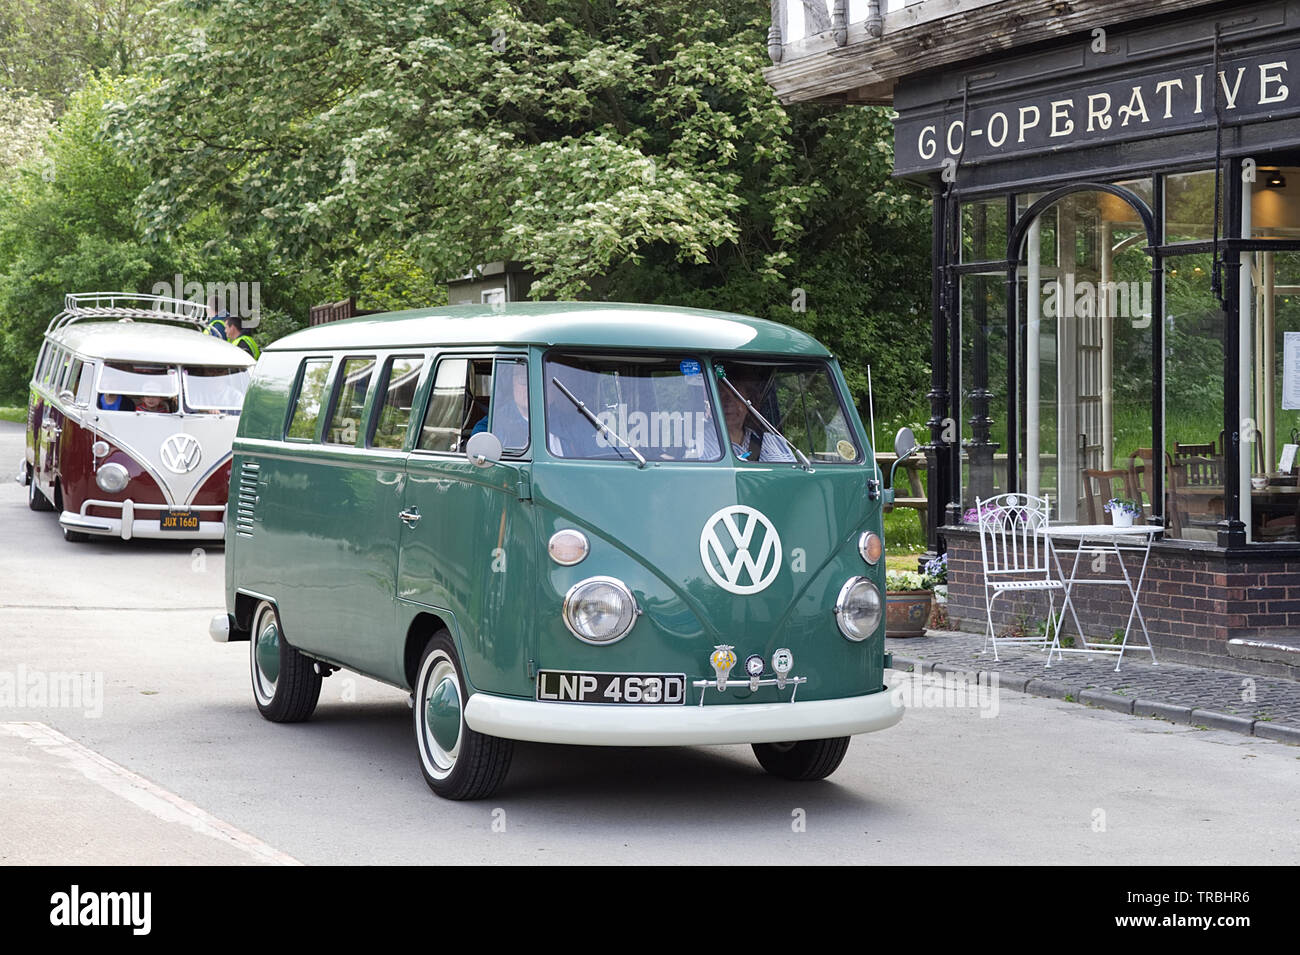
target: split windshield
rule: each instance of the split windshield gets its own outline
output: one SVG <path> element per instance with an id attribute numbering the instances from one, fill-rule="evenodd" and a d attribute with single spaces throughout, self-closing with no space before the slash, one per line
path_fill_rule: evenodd
<path id="1" fill-rule="evenodd" d="M 106 362 L 100 375 L 97 405 L 101 410 L 142 411 L 157 413 L 175 413 L 179 410 L 178 401 L 183 395 L 185 411 L 200 413 L 239 413 L 249 378 L 248 370 L 236 367 L 210 366 L 186 366 L 179 369 L 169 365 L 126 362 Z"/>

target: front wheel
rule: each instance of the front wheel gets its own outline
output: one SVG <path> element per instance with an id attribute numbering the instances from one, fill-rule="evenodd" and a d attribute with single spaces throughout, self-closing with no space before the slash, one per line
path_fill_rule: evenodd
<path id="1" fill-rule="evenodd" d="M 762 766 L 768 773 L 787 779 L 805 781 L 825 779 L 836 770 L 845 756 L 850 741 L 848 737 L 781 743 L 752 744 L 754 754 Z"/>
<path id="2" fill-rule="evenodd" d="M 274 722 L 299 722 L 310 718 L 317 704 L 321 688 L 321 679 L 312 662 L 287 643 L 282 634 L 277 611 L 269 602 L 263 601 L 257 606 L 250 635 L 250 668 L 255 701 L 260 712 L 267 719 Z"/>
<path id="3" fill-rule="evenodd" d="M 494 793 L 505 779 L 513 753 L 513 741 L 477 733 L 465 723 L 464 710 L 468 695 L 454 645 L 448 632 L 442 629 L 431 638 L 422 655 L 414 692 L 414 725 L 421 770 L 427 784 L 437 795 L 454 800 L 468 800 L 484 798 Z"/>
<path id="4" fill-rule="evenodd" d="M 90 541 L 91 535 L 81 532 L 70 530 L 68 527 L 61 525 L 62 534 L 65 541 L 71 543 L 85 543 Z"/>

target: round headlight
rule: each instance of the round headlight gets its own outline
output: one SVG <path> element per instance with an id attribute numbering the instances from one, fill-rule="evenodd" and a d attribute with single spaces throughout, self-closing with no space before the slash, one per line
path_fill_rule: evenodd
<path id="1" fill-rule="evenodd" d="M 125 467 L 117 463 L 109 463 L 101 466 L 96 472 L 95 479 L 98 486 L 104 491 L 110 493 L 116 493 L 122 491 L 129 482 L 129 473 Z"/>
<path id="2" fill-rule="evenodd" d="M 108 455 L 110 448 L 109 444 L 105 441 L 101 439 L 95 441 L 92 445 L 92 453 L 94 457 L 101 458 Z"/>
<path id="3" fill-rule="evenodd" d="M 853 641 L 861 641 L 870 636 L 880 623 L 882 614 L 882 600 L 879 590 L 867 578 L 855 577 L 846 582 L 837 599 L 834 610 L 838 626 L 845 637 Z"/>
<path id="4" fill-rule="evenodd" d="M 578 583 L 569 590 L 564 599 L 563 616 L 565 624 L 576 637 L 584 642 L 603 645 L 615 642 L 627 634 L 635 622 L 637 611 L 635 599 L 627 586 L 617 579 L 606 577 L 592 577 Z"/>
<path id="5" fill-rule="evenodd" d="M 865 562 L 874 566 L 879 560 L 883 552 L 883 543 L 880 537 L 873 532 L 864 532 L 859 538 L 859 552 Z"/>
<path id="6" fill-rule="evenodd" d="M 571 566 L 581 562 L 588 555 L 589 547 L 587 538 L 579 531 L 572 529 L 565 529 L 556 532 L 550 539 L 548 543 L 548 552 L 551 558 L 557 563 L 564 566 Z"/>

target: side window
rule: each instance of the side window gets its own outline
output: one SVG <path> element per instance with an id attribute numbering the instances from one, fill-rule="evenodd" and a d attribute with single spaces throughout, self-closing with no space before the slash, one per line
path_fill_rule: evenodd
<path id="1" fill-rule="evenodd" d="M 50 384 L 56 374 L 61 362 L 63 354 L 62 349 L 56 348 L 51 349 L 50 359 L 45 368 L 42 377 L 42 383 L 48 385 Z"/>
<path id="2" fill-rule="evenodd" d="M 423 356 L 396 356 L 388 360 L 383 378 L 384 396 L 368 446 L 389 449 L 399 449 L 403 447 L 411 416 L 415 394 L 424 364 Z"/>
<path id="3" fill-rule="evenodd" d="M 484 359 L 446 358 L 439 362 L 419 442 L 418 449 L 447 453 L 460 453 L 471 434 L 487 428 L 492 361 Z"/>
<path id="4" fill-rule="evenodd" d="M 520 453 L 527 449 L 529 442 L 529 429 L 528 372 L 526 360 L 510 360 L 497 361 L 491 404 L 491 431 L 501 440 L 503 449 L 507 452 Z"/>
<path id="5" fill-rule="evenodd" d="M 325 443 L 355 446 L 362 421 L 362 416 L 376 362 L 375 356 L 365 357 L 348 357 L 343 360 L 334 393 L 334 409 L 324 436 Z"/>
<path id="6" fill-rule="evenodd" d="M 69 372 L 62 388 L 72 392 L 74 396 L 74 400 L 83 371 L 84 364 L 82 360 L 78 358 L 73 358 L 70 364 Z"/>
<path id="7" fill-rule="evenodd" d="M 52 347 L 48 342 L 44 342 L 33 373 L 32 382 L 39 383 L 42 379 L 44 371 L 50 358 Z"/>
<path id="8" fill-rule="evenodd" d="M 77 385 L 75 389 L 75 403 L 81 406 L 89 406 L 92 397 L 95 373 L 95 365 L 91 363 L 83 363 Z"/>
<path id="9" fill-rule="evenodd" d="M 292 440 L 311 441 L 315 438 L 317 424 L 321 414 L 322 399 L 325 392 L 332 360 L 328 358 L 312 358 L 304 360 L 299 375 L 296 400 L 285 438 Z"/>

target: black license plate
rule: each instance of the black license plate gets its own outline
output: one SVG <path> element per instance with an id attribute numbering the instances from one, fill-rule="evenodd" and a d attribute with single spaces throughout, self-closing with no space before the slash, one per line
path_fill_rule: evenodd
<path id="1" fill-rule="evenodd" d="M 551 702 L 660 705 L 685 703 L 686 676 L 682 674 L 642 673 L 603 673 L 543 670 L 539 672 L 537 683 L 537 700 Z"/>
<path id="2" fill-rule="evenodd" d="M 160 530 L 165 531 L 196 531 L 200 529 L 200 516 L 199 512 L 186 508 L 172 508 L 162 514 L 160 521 Z"/>

